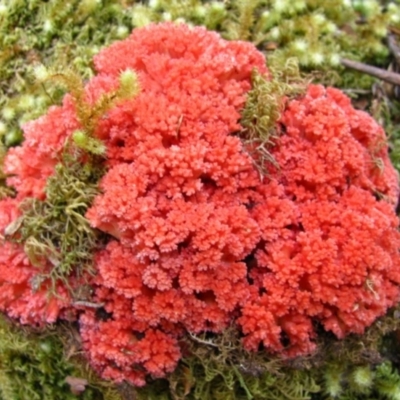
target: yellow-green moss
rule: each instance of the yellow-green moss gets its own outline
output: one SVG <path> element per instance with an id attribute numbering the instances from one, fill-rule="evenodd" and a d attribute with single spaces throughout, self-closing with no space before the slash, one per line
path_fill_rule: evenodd
<path id="1" fill-rule="evenodd" d="M 88 400 L 123 400 L 111 383 L 101 382 L 84 363 L 80 363 L 73 352 L 67 358 L 65 342 L 65 332 L 61 329 L 49 328 L 45 330 L 19 327 L 14 326 L 10 321 L 0 315 L 0 392 L 2 400 L 71 400 L 75 399 Z M 81 378 L 86 380 L 85 390 L 79 395 L 73 395 L 67 377 Z"/>
<path id="2" fill-rule="evenodd" d="M 176 370 L 165 379 L 149 380 L 147 387 L 137 389 L 137 399 L 142 400 L 200 400 L 204 399 L 217 400 L 314 400 L 327 399 L 350 400 L 393 400 L 398 398 L 400 374 L 390 358 L 399 352 L 400 344 L 396 337 L 400 324 L 397 316 L 399 311 L 394 309 L 378 320 L 362 335 L 350 335 L 343 340 L 338 340 L 328 333 L 321 331 L 317 340 L 317 351 L 309 356 L 287 359 L 269 355 L 262 348 L 258 353 L 247 352 L 242 348 L 240 333 L 233 327 L 220 334 L 187 335 L 181 342 L 184 350 L 184 355 Z"/>
<path id="3" fill-rule="evenodd" d="M 52 0 L 48 2 L 37 0 L 0 0 L 0 124 L 3 128 L 0 133 L 5 136 L 6 145 L 12 145 L 21 141 L 21 124 L 42 115 L 50 105 L 58 103 L 66 91 L 54 82 L 42 82 L 37 79 L 38 68 L 42 65 L 59 71 L 74 68 L 86 79 L 93 77 L 92 59 L 102 46 L 107 45 L 116 40 L 125 38 L 131 31 L 133 27 L 131 22 L 133 1 L 111 0 Z"/>
<path id="4" fill-rule="evenodd" d="M 46 2 L 35 0 L 0 0 L 0 134 L 3 146 L 0 150 L 0 163 L 7 147 L 17 144 L 21 141 L 20 124 L 45 112 L 49 105 L 59 102 L 65 91 L 56 81 L 63 81 L 77 103 L 82 130 L 76 131 L 47 186 L 45 201 L 30 200 L 24 204 L 24 216 L 14 233 L 16 239 L 24 243 L 32 261 L 38 264 L 43 256 L 54 266 L 49 275 L 54 279 L 65 279 L 76 266 L 78 273 L 90 268 L 91 255 L 100 241 L 98 235 L 83 217 L 97 191 L 97 183 L 102 173 L 103 146 L 92 134 L 98 119 L 115 101 L 126 96 L 120 91 L 103 98 L 89 111 L 82 101 L 83 82 L 64 70 L 76 70 L 78 75 L 88 79 L 93 76 L 91 59 L 100 47 L 127 36 L 133 27 L 160 21 L 186 22 L 218 31 L 226 38 L 250 40 L 266 53 L 269 65 L 278 65 L 271 80 L 266 80 L 255 73 L 242 121 L 245 131 L 241 132 L 242 139 L 272 146 L 278 133 L 274 129 L 285 96 L 298 93 L 296 74 L 276 77 L 292 57 L 297 57 L 301 69 L 320 71 L 315 76 L 322 81 L 357 89 L 369 87 L 373 81 L 370 77 L 340 67 L 340 56 L 386 66 L 388 54 L 384 39 L 389 24 L 398 27 L 399 1 L 378 1 L 268 0 L 243 1 L 155 0 L 137 3 L 127 0 L 57 0 Z M 264 399 L 291 400 L 330 398 L 359 400 L 398 399 L 400 381 L 398 360 L 392 359 L 391 353 L 400 351 L 394 332 L 400 327 L 393 311 L 378 321 L 362 336 L 352 335 L 340 342 L 322 331 L 316 355 L 286 362 L 269 356 L 262 351 L 256 354 L 246 353 L 240 345 L 240 335 L 234 330 L 228 330 L 222 335 L 188 336 L 182 339 L 184 357 L 175 372 L 163 380 L 149 380 L 148 386 L 137 391 L 137 399 Z M 88 384 L 80 399 L 116 400 L 122 398 L 113 386 L 98 378 L 79 355 L 80 347 L 72 338 L 71 328 L 49 327 L 44 333 L 13 327 L 4 319 L 0 319 L 0 394 L 4 400 L 35 399 L 75 399 L 64 379 L 68 376 L 88 379 Z M 393 102 L 384 122 L 390 127 L 392 155 L 396 168 L 400 167 L 400 131 L 393 117 L 398 104 Z M 4 185 L 4 175 L 0 175 L 0 196 L 12 194 Z M 133 399 L 133 388 L 125 384 L 119 389 Z M 129 71 L 121 79 L 120 89 L 133 78 Z M 59 71 L 55 79 L 47 79 L 50 68 Z M 82 152 L 89 156 L 90 162 L 79 163 Z"/>
<path id="5" fill-rule="evenodd" d="M 45 190 L 46 200 L 31 198 L 25 199 L 21 205 L 22 214 L 13 230 L 7 229 L 9 237 L 24 245 L 24 250 L 33 265 L 38 266 L 38 274 L 35 280 L 37 289 L 44 278 L 50 277 L 55 285 L 57 280 L 62 279 L 67 285 L 67 278 L 73 272 L 80 275 L 85 271 L 91 271 L 92 255 L 101 242 L 101 237 L 99 232 L 90 227 L 89 223 L 84 216 L 94 198 L 98 193 L 98 181 L 102 174 L 102 169 L 93 162 L 86 162 L 82 164 L 79 160 L 81 155 L 78 150 L 72 155 L 66 150 L 60 162 L 55 168 L 55 174 L 48 179 Z"/>
<path id="6" fill-rule="evenodd" d="M 277 122 L 289 99 L 305 92 L 306 84 L 306 80 L 301 77 L 296 58 L 289 58 L 282 64 L 274 65 L 270 65 L 270 76 L 263 76 L 258 71 L 254 70 L 252 74 L 252 87 L 247 96 L 246 103 L 242 112 L 241 125 L 244 127 L 240 134 L 246 149 L 249 151 L 262 177 L 267 171 L 267 163 L 276 163 L 269 151 L 270 148 L 274 146 L 281 133 Z"/>

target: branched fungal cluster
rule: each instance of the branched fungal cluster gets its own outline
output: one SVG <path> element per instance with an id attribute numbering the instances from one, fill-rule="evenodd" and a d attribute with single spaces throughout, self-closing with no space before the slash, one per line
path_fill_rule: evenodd
<path id="1" fill-rule="evenodd" d="M 400 237 L 395 209 L 399 193 L 398 176 L 389 159 L 387 138 L 381 127 L 365 112 L 354 109 L 348 97 L 338 90 L 311 84 L 298 70 L 318 68 L 324 82 L 332 71 L 340 71 L 339 58 L 351 54 L 357 59 L 387 56 L 381 42 L 389 22 L 395 30 L 397 4 L 391 1 L 384 7 L 373 0 L 367 2 L 273 1 L 153 1 L 138 3 L 93 0 L 43 3 L 32 0 L 14 0 L 8 8 L 0 2 L 0 30 L 18 26 L 29 18 L 39 22 L 41 33 L 35 40 L 16 28 L 0 52 L 0 71 L 12 84 L 6 97 L 0 97 L 3 170 L 0 207 L 0 311 L 27 326 L 27 336 L 42 343 L 37 355 L 29 353 L 29 363 L 37 363 L 54 343 L 51 332 L 36 336 L 34 330 L 56 322 L 67 360 L 77 360 L 78 375 L 64 378 L 72 393 L 90 399 L 101 389 L 105 400 L 120 397 L 105 381 L 115 383 L 125 398 L 164 399 L 307 399 L 322 393 L 336 399 L 399 398 L 398 358 L 387 353 L 386 347 L 397 348 L 395 311 L 385 315 L 400 297 Z M 20 393 L 11 380 L 11 368 L 0 361 L 0 393 L 17 399 Z M 56 104 L 67 90 L 61 105 L 51 107 L 45 115 L 23 125 L 23 144 L 16 125 L 31 118 L 33 108 L 42 113 L 48 103 Z M 90 61 L 97 45 L 128 34 L 131 26 L 140 26 L 129 37 L 101 51 Z M 50 43 L 56 43 L 56 58 L 65 51 L 65 64 L 47 68 Z M 36 81 L 29 83 L 19 64 L 25 56 Z M 104 21 L 104 29 L 117 22 L 108 35 L 93 30 L 96 21 Z M 89 375 L 82 353 L 105 382 Z M 354 74 L 333 77 L 336 82 L 354 82 Z M 8 343 L 0 352 L 6 361 L 12 348 Z M 223 36 L 195 26 L 200 24 L 220 32 Z M 355 37 L 363 46 L 354 51 Z M 62 365 L 62 375 L 74 367 Z"/>

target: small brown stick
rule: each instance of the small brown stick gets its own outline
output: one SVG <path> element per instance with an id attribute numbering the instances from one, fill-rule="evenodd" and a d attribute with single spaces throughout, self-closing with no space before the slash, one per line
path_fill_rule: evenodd
<path id="1" fill-rule="evenodd" d="M 400 65 L 400 48 L 395 39 L 394 35 L 390 34 L 388 37 L 387 42 L 388 40 L 388 46 L 395 59 L 397 64 Z"/>
<path id="2" fill-rule="evenodd" d="M 366 95 L 371 93 L 371 90 L 367 90 L 359 89 L 347 88 L 349 89 L 341 89 L 342 91 L 343 92 L 351 96 L 352 95 Z"/>
<path id="3" fill-rule="evenodd" d="M 400 29 L 393 26 L 389 26 L 389 28 L 388 28 L 391 33 L 398 35 L 400 35 Z"/>
<path id="4" fill-rule="evenodd" d="M 104 303 L 93 303 L 91 302 L 78 300 L 78 301 L 73 302 L 72 305 L 78 307 L 99 308 L 101 308 L 106 304 Z"/>
<path id="5" fill-rule="evenodd" d="M 191 338 L 199 343 L 214 347 L 218 347 L 218 345 L 217 345 L 211 341 L 205 340 L 202 339 L 196 336 L 190 332 L 189 333 L 189 334 Z"/>
<path id="6" fill-rule="evenodd" d="M 341 59 L 341 64 L 346 67 L 362 72 L 380 79 L 387 82 L 391 83 L 395 85 L 400 85 L 400 74 L 399 74 L 382 69 L 375 67 L 362 63 L 346 59 Z"/>

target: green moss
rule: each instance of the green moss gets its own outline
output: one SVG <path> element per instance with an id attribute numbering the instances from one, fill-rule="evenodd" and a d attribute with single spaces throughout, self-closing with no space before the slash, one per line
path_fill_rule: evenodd
<path id="1" fill-rule="evenodd" d="M 6 134 L 14 138 L 6 143 L 15 143 L 21 124 L 42 114 L 52 104 L 59 102 L 64 92 L 58 85 L 37 83 L 34 72 L 41 64 L 61 70 L 73 67 L 86 79 L 93 76 L 92 57 L 103 46 L 127 36 L 133 27 L 143 26 L 152 22 L 169 21 L 185 22 L 195 25 L 203 25 L 212 30 L 217 30 L 228 39 L 243 39 L 251 41 L 267 52 L 268 57 L 284 60 L 290 57 L 298 57 L 302 69 L 323 71 L 321 78 L 326 82 L 333 78 L 329 73 L 332 69 L 339 72 L 332 83 L 359 88 L 370 86 L 372 79 L 363 77 L 350 71 L 343 71 L 339 64 L 340 56 L 377 64 L 386 63 L 388 52 L 384 40 L 388 25 L 397 26 L 400 9 L 398 2 L 389 1 L 385 8 L 376 1 L 360 2 L 309 0 L 284 1 L 268 0 L 251 0 L 211 1 L 189 0 L 181 1 L 154 0 L 146 2 L 138 2 L 118 0 L 77 0 L 44 2 L 39 0 L 13 0 L 0 3 L 0 97 L 1 119 L 6 128 Z"/>
<path id="2" fill-rule="evenodd" d="M 389 145 L 390 157 L 392 162 L 396 169 L 400 172 L 400 101 L 394 99 L 390 100 L 386 99 L 379 103 L 378 107 L 375 111 L 376 116 L 380 122 L 384 125 L 389 141 Z"/>
<path id="3" fill-rule="evenodd" d="M 243 350 L 237 331 L 233 328 L 226 331 L 220 335 L 189 336 L 184 342 L 184 347 L 187 353 L 175 371 L 165 380 L 150 381 L 146 387 L 137 390 L 137 395 L 139 400 L 172 399 L 200 400 L 204 399 L 217 400 L 260 400 L 269 399 L 273 400 L 288 399 L 305 400 L 310 398 L 310 393 L 317 393 L 320 389 L 312 377 L 304 371 L 286 369 L 282 360 L 269 357 L 264 353 L 249 353 Z"/>
<path id="4" fill-rule="evenodd" d="M 54 283 L 61 278 L 66 284 L 68 276 L 73 272 L 79 275 L 86 271 L 91 271 L 91 264 L 94 251 L 99 247 L 101 237 L 97 231 L 91 228 L 84 215 L 98 192 L 98 182 L 103 172 L 99 165 L 97 158 L 92 157 L 92 162 L 86 160 L 82 162 L 82 152 L 76 150 L 72 154 L 66 149 L 60 162 L 55 168 L 55 174 L 48 179 L 45 190 L 46 200 L 31 198 L 24 200 L 21 206 L 22 216 L 19 220 L 6 230 L 9 236 L 18 242 L 24 244 L 24 249 L 33 265 L 38 266 L 39 270 L 36 283 L 38 287 L 43 278 L 50 277 Z M 47 268 L 50 263 L 51 269 Z"/>
<path id="5" fill-rule="evenodd" d="M 21 142 L 21 124 L 44 113 L 49 105 L 59 103 L 66 90 L 71 91 L 77 105 L 82 129 L 73 134 L 73 143 L 68 143 L 54 174 L 47 183 L 45 201 L 29 200 L 23 204 L 24 217 L 11 229 L 14 239 L 23 242 L 32 262 L 40 266 L 50 262 L 52 269 L 39 269 L 37 285 L 44 276 L 65 281 L 71 272 L 90 271 L 91 255 L 102 240 L 83 217 L 97 192 L 97 183 L 102 174 L 103 144 L 92 136 L 99 117 L 121 98 L 135 94 L 124 89 L 136 87 L 129 71 L 121 76 L 120 89 L 102 98 L 91 110 L 82 101 L 83 84 L 81 78 L 88 79 L 93 76 L 91 59 L 100 47 L 127 36 L 133 27 L 159 21 L 185 22 L 218 31 L 226 38 L 250 40 L 266 53 L 273 78 L 267 81 L 254 72 L 252 90 L 249 94 L 242 122 L 245 130 L 239 134 L 251 150 L 272 146 L 279 133 L 275 128 L 285 97 L 302 92 L 298 72 L 294 73 L 292 57 L 296 57 L 303 71 L 316 71 L 316 80 L 356 89 L 369 88 L 374 79 L 359 73 L 345 70 L 339 64 L 341 56 L 377 65 L 386 66 L 388 54 L 384 39 L 389 24 L 398 27 L 400 1 L 378 1 L 266 0 L 243 1 L 155 0 L 137 3 L 127 0 L 57 0 L 45 2 L 37 0 L 0 1 L 0 133 L 3 145 L 0 149 L 0 162 L 7 148 Z M 398 360 L 393 360 L 391 354 L 399 349 L 393 332 L 400 327 L 393 312 L 378 321 L 362 336 L 351 335 L 343 342 L 321 332 L 317 354 L 289 362 L 269 356 L 261 351 L 255 354 L 245 352 L 240 343 L 240 335 L 229 329 L 222 335 L 188 336 L 182 340 L 184 356 L 175 372 L 163 380 L 149 380 L 147 387 L 137 390 L 138 399 L 315 399 L 326 398 L 371 400 L 399 398 Z M 0 320 L 0 393 L 4 399 L 75 399 L 64 379 L 69 376 L 87 379 L 89 384 L 79 398 L 112 400 L 121 398 L 115 388 L 98 378 L 78 355 L 80 349 L 71 327 L 61 332 L 52 328 L 45 333 L 14 329 L 4 320 Z M 398 103 L 390 102 L 376 116 L 382 117 L 391 139 L 391 156 L 396 167 L 400 170 L 400 130 L 397 118 Z M 5 176 L 0 174 L 0 197 L 13 194 L 4 184 Z M 264 172 L 264 161 L 273 161 L 267 153 L 258 153 L 259 168 Z M 134 398 L 133 388 L 125 384 L 119 388 L 126 398 Z M 83 154 L 90 159 L 82 162 Z"/>
<path id="6" fill-rule="evenodd" d="M 226 21 L 223 25 L 227 37 L 228 37 L 232 40 L 251 40 L 254 35 L 254 33 L 258 31 L 256 24 L 256 17 L 255 13 L 257 8 L 258 8 L 263 4 L 263 0 L 238 0 L 234 2 L 230 2 L 228 12 L 231 17 L 226 19 Z"/>
<path id="7" fill-rule="evenodd" d="M 310 400 L 327 399 L 350 400 L 394 400 L 399 398 L 400 376 L 398 370 L 387 357 L 394 354 L 398 349 L 392 342 L 397 342 L 393 334 L 399 325 L 396 319 L 397 311 L 392 310 L 387 317 L 381 318 L 362 336 L 352 335 L 344 340 L 335 340 L 330 335 L 322 334 L 319 341 L 319 351 L 311 356 L 288 360 L 274 357 L 262 351 L 255 353 L 246 352 L 241 345 L 241 338 L 235 327 L 217 335 L 211 334 L 189 335 L 182 340 L 183 357 L 177 369 L 165 379 L 148 380 L 147 386 L 135 389 L 127 384 L 116 387 L 98 378 L 87 365 L 80 354 L 81 350 L 75 327 L 66 325 L 50 328 L 44 331 L 12 327 L 6 319 L 0 319 L 0 388 L 4 399 L 28 399 L 28 392 L 31 399 L 73 399 L 78 397 L 72 394 L 65 378 L 70 377 L 86 380 L 85 390 L 78 396 L 83 399 L 116 400 L 125 399 L 152 400 L 201 400 L 205 399 L 216 400 Z"/>
<path id="8" fill-rule="evenodd" d="M 262 176 L 267 173 L 267 163 L 277 164 L 269 152 L 269 149 L 274 146 L 281 133 L 277 122 L 288 100 L 292 97 L 297 96 L 305 91 L 306 85 L 306 81 L 301 78 L 296 58 L 287 59 L 284 64 L 271 65 L 270 69 L 272 76 L 271 78 L 265 77 L 255 70 L 252 75 L 252 89 L 248 92 L 246 103 L 242 113 L 241 125 L 244 127 L 240 134 L 245 145 L 252 157 Z"/>
<path id="9" fill-rule="evenodd" d="M 73 353 L 66 355 L 66 348 L 63 343 L 66 337 L 65 332 L 61 329 L 49 328 L 45 331 L 37 329 L 19 328 L 12 325 L 8 320 L 1 316 L 0 321 L 0 388 L 1 398 L 5 400 L 71 400 L 75 399 L 90 400 L 121 400 L 121 396 L 111 385 L 100 381 L 93 372 L 88 372 L 87 366 L 78 362 Z M 80 395 L 73 394 L 70 384 L 66 383 L 72 378 L 77 378 L 86 380 L 84 389 Z"/>
<path id="10" fill-rule="evenodd" d="M 73 68 L 86 79 L 93 77 L 92 58 L 100 48 L 116 40 L 124 38 L 129 34 L 133 27 L 131 23 L 132 3 L 115 0 L 70 0 L 66 1 L 54 0 L 47 2 L 36 0 L 12 0 L 8 1 L 0 1 L 0 121 L 3 125 L 7 143 L 15 145 L 15 139 L 10 143 L 9 136 L 17 137 L 21 130 L 21 124 L 42 115 L 50 105 L 59 103 L 65 91 L 53 82 L 38 82 L 35 72 L 40 64 L 59 71 Z"/>
<path id="11" fill-rule="evenodd" d="M 376 387 L 380 394 L 384 395 L 387 399 L 392 400 L 400 400 L 400 377 L 399 372 L 392 367 L 391 363 L 385 362 L 378 366 L 376 370 Z"/>
<path id="12" fill-rule="evenodd" d="M 326 83 L 355 88 L 369 88 L 374 80 L 364 75 L 343 69 L 340 65 L 340 58 L 345 57 L 377 65 L 386 65 L 388 53 L 384 39 L 389 25 L 396 27 L 400 25 L 400 4 L 396 1 L 387 1 L 382 4 L 372 0 L 367 2 L 352 2 L 344 0 L 325 1 L 321 0 L 261 0 L 243 1 L 157 0 L 138 2 L 127 0 L 56 0 L 49 2 L 34 0 L 1 0 L 0 5 L 0 121 L 7 146 L 17 144 L 21 139 L 21 124 L 44 113 L 48 106 L 59 102 L 65 92 L 58 84 L 38 81 L 35 72 L 41 64 L 59 70 L 75 68 L 86 80 L 93 76 L 92 57 L 102 47 L 127 36 L 133 28 L 146 25 L 152 22 L 169 21 L 185 22 L 194 25 L 204 25 L 209 29 L 219 31 L 227 39 L 242 39 L 251 41 L 265 51 L 270 62 L 275 59 L 282 63 L 290 57 L 298 57 L 300 69 L 319 71 L 318 79 Z"/>
<path id="13" fill-rule="evenodd" d="M 220 31 L 223 37 L 233 40 L 249 40 L 267 52 L 268 59 L 279 59 L 281 63 L 288 58 L 297 57 L 303 70 L 320 72 L 319 79 L 326 83 L 357 88 L 369 88 L 374 81 L 373 79 L 342 68 L 340 64 L 340 58 L 345 57 L 377 65 L 387 63 L 388 50 L 384 39 L 388 31 L 388 26 L 395 26 L 399 25 L 400 6 L 398 2 L 388 1 L 383 4 L 373 0 L 367 2 L 357 1 L 336 0 L 327 2 L 322 0 L 254 0 L 250 1 L 234 0 L 226 2 L 192 0 L 183 2 L 158 0 L 146 2 L 133 6 L 133 26 L 143 26 L 149 23 L 169 20 L 205 26 L 209 29 Z"/>
<path id="14" fill-rule="evenodd" d="M 3 171 L 3 166 L 4 158 L 6 154 L 7 150 L 7 148 L 1 141 L 1 137 L 0 140 L 0 200 L 8 196 L 12 196 L 14 191 L 6 185 L 6 176 Z"/>
<path id="15" fill-rule="evenodd" d="M 53 81 L 58 82 L 66 87 L 74 102 L 78 121 L 83 129 L 79 134 L 75 134 L 74 140 L 81 148 L 85 149 L 91 153 L 98 154 L 101 143 L 94 136 L 94 132 L 101 117 L 114 106 L 121 101 L 135 97 L 139 92 L 140 88 L 138 78 L 135 72 L 131 68 L 121 72 L 119 79 L 119 84 L 116 89 L 103 93 L 94 104 L 90 104 L 84 100 L 85 95 L 84 82 L 78 72 L 71 69 L 67 69 L 63 71 L 49 72 L 45 74 L 45 81 Z M 97 147 L 93 144 L 97 141 Z"/>

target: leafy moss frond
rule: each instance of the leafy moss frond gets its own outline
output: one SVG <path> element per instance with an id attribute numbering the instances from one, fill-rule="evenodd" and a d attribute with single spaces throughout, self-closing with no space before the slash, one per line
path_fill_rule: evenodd
<path id="1" fill-rule="evenodd" d="M 335 398 L 339 396 L 343 389 L 342 383 L 343 377 L 342 375 L 343 371 L 339 366 L 332 366 L 334 367 L 329 367 L 325 370 L 324 375 L 324 381 L 325 391 L 330 397 Z"/>
<path id="2" fill-rule="evenodd" d="M 104 143 L 100 140 L 96 138 L 88 136 L 86 132 L 82 130 L 78 130 L 73 133 L 72 138 L 77 147 L 91 154 L 100 156 L 105 154 L 106 150 Z"/>
<path id="3" fill-rule="evenodd" d="M 61 72 L 50 73 L 48 79 L 61 82 L 60 83 L 64 84 L 74 100 L 78 119 L 84 130 L 90 135 L 92 135 L 99 119 L 110 109 L 117 103 L 125 99 L 134 97 L 138 94 L 140 89 L 137 76 L 134 71 L 129 69 L 121 73 L 117 89 L 104 93 L 97 100 L 94 104 L 89 104 L 85 99 L 85 93 L 84 84 L 79 74 L 72 69 L 68 69 Z"/>
<path id="4" fill-rule="evenodd" d="M 380 393 L 390 400 L 400 400 L 400 376 L 398 371 L 394 369 L 390 362 L 385 362 L 378 366 L 376 370 L 376 386 Z"/>
<path id="5" fill-rule="evenodd" d="M 291 58 L 286 61 L 284 65 L 271 65 L 272 79 L 269 79 L 261 74 L 255 69 L 252 74 L 252 88 L 248 94 L 241 121 L 243 128 L 241 135 L 244 143 L 260 172 L 261 176 L 267 174 L 267 163 L 273 163 L 276 167 L 276 163 L 271 154 L 269 149 L 275 145 L 281 133 L 279 127 L 278 121 L 285 106 L 288 99 L 298 95 L 305 91 L 306 83 L 301 77 L 296 59 Z"/>
<path id="6" fill-rule="evenodd" d="M 21 205 L 22 216 L 18 221 L 18 226 L 7 226 L 7 232 L 10 237 L 24 245 L 24 250 L 33 265 L 38 266 L 42 272 L 33 280 L 33 289 L 38 289 L 44 278 L 50 277 L 54 287 L 56 281 L 61 280 L 68 286 L 67 277 L 74 273 L 80 275 L 85 271 L 91 272 L 91 263 L 93 252 L 99 244 L 100 233 L 90 227 L 89 223 L 84 216 L 98 192 L 97 183 L 105 171 L 102 166 L 106 149 L 102 141 L 94 136 L 94 131 L 100 118 L 113 106 L 118 102 L 136 96 L 139 91 L 137 75 L 131 70 L 123 71 L 120 76 L 119 84 L 115 90 L 105 93 L 91 106 L 86 100 L 84 85 L 79 75 L 72 70 L 54 73 L 39 70 L 36 75 L 42 75 L 46 79 L 54 79 L 66 85 L 75 103 L 77 116 L 83 128 L 74 132 L 72 136 L 73 143 L 66 143 L 59 163 L 55 168 L 55 173 L 47 181 L 45 189 L 46 200 L 42 201 L 34 198 L 25 199 Z"/>
<path id="7" fill-rule="evenodd" d="M 24 201 L 21 206 L 23 214 L 15 229 L 8 229 L 11 238 L 24 245 L 24 249 L 31 262 L 40 269 L 40 275 L 36 282 L 40 287 L 41 277 L 50 277 L 53 283 L 60 279 L 66 283 L 69 275 L 73 272 L 79 275 L 86 271 L 91 271 L 91 263 L 94 250 L 99 246 L 100 233 L 90 227 L 88 220 L 84 217 L 87 210 L 98 193 L 97 183 L 104 171 L 94 159 L 81 163 L 82 155 L 79 151 L 72 154 L 65 149 L 62 159 L 55 169 L 55 174 L 48 179 L 45 190 L 46 199 L 42 201 L 38 199 L 31 198 Z"/>
<path id="8" fill-rule="evenodd" d="M 368 394 L 370 392 L 373 385 L 374 377 L 375 379 L 374 373 L 370 367 L 371 366 L 359 366 L 354 369 L 351 374 L 349 379 L 350 385 L 356 392 Z"/>
<path id="9" fill-rule="evenodd" d="M 5 146 L 2 141 L 3 137 L 0 137 L 0 200 L 6 198 L 4 197 L 12 196 L 14 192 L 12 188 L 8 187 L 6 184 L 6 176 L 3 171 L 3 164 L 4 160 L 7 150 Z"/>
<path id="10" fill-rule="evenodd" d="M 67 91 L 71 94 L 75 102 L 77 115 L 79 122 L 83 123 L 87 118 L 90 113 L 90 109 L 88 104 L 84 100 L 85 91 L 84 90 L 84 84 L 80 76 L 77 72 L 70 68 L 68 69 L 64 69 L 61 71 L 50 71 L 47 76 L 45 80 L 46 81 L 50 80 L 57 83 L 61 84 L 66 87 Z"/>
<path id="11" fill-rule="evenodd" d="M 232 20 L 228 20 L 226 28 L 227 32 L 226 35 L 229 39 L 234 40 L 249 40 L 251 39 L 255 21 L 255 11 L 260 5 L 264 1 L 256 0 L 237 0 L 235 1 L 230 1 L 229 5 L 232 9 L 231 12 Z"/>

